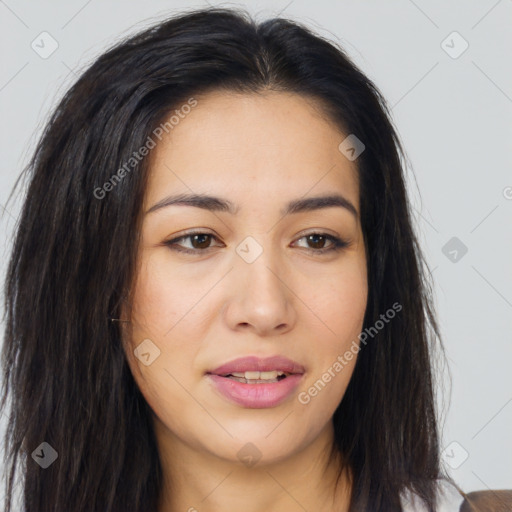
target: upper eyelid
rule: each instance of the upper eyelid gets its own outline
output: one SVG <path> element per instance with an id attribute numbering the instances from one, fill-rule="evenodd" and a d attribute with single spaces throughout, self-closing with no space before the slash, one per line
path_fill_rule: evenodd
<path id="1" fill-rule="evenodd" d="M 340 243 L 345 245 L 349 245 L 350 241 L 347 239 L 340 236 L 331 234 L 322 230 L 319 228 L 315 231 L 304 233 L 297 237 L 294 241 L 296 241 L 308 236 L 313 235 L 320 235 L 325 236 L 330 239 L 332 245 L 333 244 Z M 178 237 L 173 238 L 168 240 L 163 243 L 169 245 L 172 243 L 176 244 L 181 241 L 193 236 L 198 235 L 205 235 L 210 236 L 218 241 L 219 237 L 213 233 L 203 230 L 183 234 Z M 205 251 L 208 249 L 213 248 L 213 246 L 203 250 L 195 249 L 184 248 L 185 251 L 190 250 L 188 251 L 200 252 Z M 310 249 L 316 252 L 321 252 L 323 249 Z"/>
<path id="2" fill-rule="evenodd" d="M 178 241 L 196 235 L 207 235 L 212 237 L 218 240 L 220 238 L 216 234 L 206 231 L 197 231 L 195 232 L 186 233 L 177 237 L 167 240 L 167 242 Z M 335 238 L 342 238 L 338 236 L 319 229 L 318 230 L 305 233 L 303 233 L 295 239 L 300 239 L 306 236 L 313 235 L 324 235 L 329 236 Z"/>
<path id="3" fill-rule="evenodd" d="M 337 238 L 343 238 L 342 236 L 328 231 L 333 231 L 326 228 L 313 227 L 311 228 L 307 228 L 301 231 L 301 234 L 297 237 L 300 238 L 313 234 L 319 234 L 331 236 Z M 182 234 L 177 237 L 167 240 L 169 241 L 173 241 L 190 236 L 199 235 L 209 235 L 218 239 L 219 237 L 216 233 L 209 231 L 208 228 L 199 228 Z"/>
<path id="4" fill-rule="evenodd" d="M 179 236 L 179 237 L 168 240 L 167 243 L 174 242 L 174 243 L 192 237 L 196 235 L 205 235 L 210 236 L 215 239 L 218 240 L 220 239 L 215 234 L 207 232 L 193 232 L 191 233 L 186 234 Z"/>

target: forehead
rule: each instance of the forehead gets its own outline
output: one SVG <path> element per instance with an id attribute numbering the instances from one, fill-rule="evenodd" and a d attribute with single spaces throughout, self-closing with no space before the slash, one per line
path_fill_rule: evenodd
<path id="1" fill-rule="evenodd" d="M 285 196 L 295 197 L 336 191 L 341 192 L 358 208 L 358 175 L 355 163 L 350 161 L 339 151 L 338 145 L 347 136 L 323 114 L 319 104 L 312 99 L 286 92 L 266 92 L 262 94 L 245 94 L 217 91 L 195 97 L 198 104 L 179 117 L 174 116 L 172 126 L 153 150 L 145 204 L 157 202 L 164 193 L 217 193 L 225 195 L 228 190 L 234 202 L 252 200 L 257 201 L 273 199 L 277 208 L 283 201 Z"/>

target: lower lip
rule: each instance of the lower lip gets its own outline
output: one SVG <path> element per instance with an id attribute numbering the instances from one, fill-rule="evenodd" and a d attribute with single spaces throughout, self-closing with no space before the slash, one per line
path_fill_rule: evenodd
<path id="1" fill-rule="evenodd" d="M 279 381 L 266 384 L 248 384 L 214 374 L 208 374 L 208 376 L 221 394 L 230 400 L 244 407 L 251 408 L 266 408 L 275 407 L 291 395 L 298 385 L 304 374 L 296 374 L 290 375 Z"/>

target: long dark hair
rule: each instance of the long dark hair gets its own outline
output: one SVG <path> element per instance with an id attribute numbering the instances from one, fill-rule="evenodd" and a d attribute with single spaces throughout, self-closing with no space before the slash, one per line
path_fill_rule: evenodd
<path id="1" fill-rule="evenodd" d="M 147 179 L 148 159 L 144 157 L 128 175 L 111 186 L 106 198 L 95 192 L 140 149 L 172 110 L 192 97 L 215 89 L 255 94 L 265 90 L 288 91 L 318 100 L 328 118 L 336 123 L 345 134 L 355 134 L 366 146 L 356 163 L 359 172 L 361 221 L 367 251 L 369 296 L 363 328 L 372 328 L 391 305 L 398 303 L 403 309 L 361 349 L 350 384 L 334 415 L 335 447 L 354 476 L 351 510 L 401 511 L 400 494 L 409 490 L 420 496 L 430 511 L 435 510 L 436 480 L 443 476 L 439 458 L 439 437 L 433 381 L 434 349 L 440 347 L 426 266 L 415 235 L 403 176 L 406 158 L 392 123 L 388 106 L 375 85 L 355 66 L 340 47 L 295 22 L 277 17 L 257 24 L 244 10 L 210 8 L 191 11 L 162 22 L 120 43 L 99 57 L 67 92 L 52 115 L 26 172 L 30 180 L 6 275 L 2 410 L 10 394 L 10 415 L 5 444 L 8 460 L 6 511 L 11 511 L 17 471 L 21 470 L 24 507 L 27 512 L 155 511 L 163 477 L 149 409 L 131 374 L 123 351 L 119 321 L 121 304 L 129 294 L 134 279 L 141 224 L 141 207 Z M 44 441 L 57 451 L 58 460 L 45 470 L 31 459 Z"/>

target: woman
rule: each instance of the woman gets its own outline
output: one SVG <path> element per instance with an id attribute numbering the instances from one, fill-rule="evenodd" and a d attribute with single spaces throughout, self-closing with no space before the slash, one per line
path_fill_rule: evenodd
<path id="1" fill-rule="evenodd" d="M 7 274 L 4 355 L 4 403 L 10 390 L 12 403 L 7 443 L 11 464 L 6 507 L 10 512 L 16 468 L 22 473 L 24 511 L 39 511 L 262 511 L 328 510 L 333 511 L 381 511 L 457 509 L 463 499 L 441 467 L 433 378 L 439 337 L 422 257 L 413 229 L 403 174 L 403 153 L 382 95 L 339 48 L 294 22 L 276 18 L 257 25 L 245 12 L 211 8 L 183 14 L 150 28 L 104 53 L 80 78 L 56 108 L 29 167 L 30 182 Z"/>

